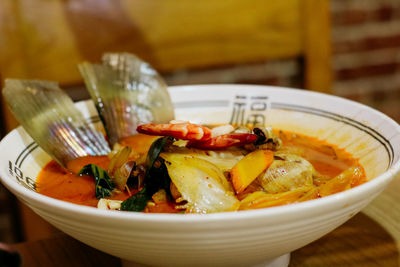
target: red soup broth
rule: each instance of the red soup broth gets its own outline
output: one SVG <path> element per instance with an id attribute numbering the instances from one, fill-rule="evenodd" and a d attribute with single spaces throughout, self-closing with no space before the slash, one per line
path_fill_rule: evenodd
<path id="1" fill-rule="evenodd" d="M 80 176 L 73 174 L 79 172 L 83 166 L 92 163 L 97 165 L 106 170 L 110 161 L 107 156 L 88 156 L 76 159 L 68 163 L 68 167 L 73 173 L 67 171 L 52 160 L 41 170 L 36 181 L 37 191 L 42 194 L 53 198 L 78 204 L 96 207 L 98 200 L 95 196 L 94 179 L 86 175 Z M 301 151 L 301 156 L 308 160 L 318 172 L 332 178 L 351 166 L 359 165 L 358 160 L 344 150 L 314 138 L 289 132 L 278 131 L 276 132 L 283 142 L 283 146 L 293 151 Z M 145 155 L 153 141 L 155 141 L 158 137 L 139 134 L 126 138 L 121 141 L 121 145 L 128 145 L 132 147 L 138 157 Z M 166 204 L 161 207 L 154 207 L 149 209 L 150 212 L 176 212 L 172 205 Z M 128 198 L 133 192 L 124 191 L 115 193 L 108 199 L 124 200 Z M 353 187 L 366 181 L 365 172 L 361 179 L 352 184 Z"/>

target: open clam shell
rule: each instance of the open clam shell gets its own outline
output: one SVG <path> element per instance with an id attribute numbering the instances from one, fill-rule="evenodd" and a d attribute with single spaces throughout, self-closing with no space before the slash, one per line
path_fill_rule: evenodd
<path id="1" fill-rule="evenodd" d="M 79 69 L 102 120 L 106 130 L 108 139 L 111 145 L 119 141 L 120 139 L 137 133 L 135 128 L 140 124 L 152 122 L 157 123 L 164 123 L 174 119 L 174 109 L 169 95 L 167 89 L 167 85 L 159 74 L 147 63 L 132 54 L 126 53 L 108 53 L 103 56 L 103 64 L 93 64 L 86 62 L 79 65 Z"/>
<path id="2" fill-rule="evenodd" d="M 83 117 L 67 94 L 61 90 L 56 82 L 27 80 L 6 79 L 3 94 L 13 114 L 26 131 L 34 140 L 37 144 L 62 166 L 67 167 L 67 163 L 71 160 L 80 157 L 90 155 L 105 155 L 110 152 L 110 148 L 102 133 L 97 131 L 89 126 L 85 121 Z"/>

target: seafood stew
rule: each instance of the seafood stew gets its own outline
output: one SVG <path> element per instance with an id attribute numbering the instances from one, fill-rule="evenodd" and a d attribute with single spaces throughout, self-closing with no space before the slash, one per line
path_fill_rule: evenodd
<path id="1" fill-rule="evenodd" d="M 3 93 L 14 115 L 34 141 L 53 159 L 41 172 L 36 182 L 36 188 L 39 193 L 75 203 L 106 209 L 152 212 L 207 213 L 262 208 L 304 201 L 329 195 L 354 187 L 366 181 L 365 169 L 351 155 L 327 143 L 295 133 L 281 131 L 264 126 L 264 122 L 253 121 L 251 127 L 232 125 L 204 126 L 182 121 L 174 121 L 175 111 L 165 82 L 156 70 L 135 55 L 124 53 L 108 53 L 103 56 L 102 64 L 82 63 L 79 68 L 103 126 L 103 131 L 91 126 L 64 91 L 54 82 L 44 81 L 7 79 Z"/>
<path id="2" fill-rule="evenodd" d="M 323 141 L 296 133 L 280 131 L 269 127 L 256 127 L 251 129 L 243 126 L 224 125 L 209 127 L 173 120 L 170 124 L 144 124 L 137 128 L 138 134 L 121 139 L 107 156 L 86 156 L 77 158 L 68 162 L 66 171 L 53 160 L 43 168 L 36 181 L 37 191 L 42 194 L 62 200 L 103 209 L 160 213 L 207 213 L 265 208 L 310 200 L 326 196 L 349 189 L 367 181 L 363 167 L 347 152 Z"/>

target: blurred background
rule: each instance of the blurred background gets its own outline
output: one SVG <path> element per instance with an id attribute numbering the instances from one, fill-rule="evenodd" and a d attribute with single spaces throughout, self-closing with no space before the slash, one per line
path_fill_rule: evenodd
<path id="1" fill-rule="evenodd" d="M 163 75 L 169 85 L 219 83 L 240 83 L 284 86 L 323 92 L 347 98 L 366 104 L 383 112 L 400 122 L 400 0 L 285 0 L 278 1 L 252 0 L 248 1 L 234 0 L 217 1 L 209 0 L 197 1 L 153 0 L 1 0 L 0 5 L 0 77 L 3 86 L 5 78 L 40 79 L 57 81 L 75 101 L 89 98 L 76 66 L 84 60 L 99 62 L 104 52 L 124 51 L 134 53 L 150 63 Z M 0 241 L 10 243 L 43 238 L 56 231 L 15 200 L 7 190 L 0 185 Z M 1 137 L 18 125 L 2 100 L 1 105 Z"/>

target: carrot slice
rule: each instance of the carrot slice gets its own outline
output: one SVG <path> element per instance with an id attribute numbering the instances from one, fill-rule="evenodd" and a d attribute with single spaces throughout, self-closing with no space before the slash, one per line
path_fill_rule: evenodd
<path id="1" fill-rule="evenodd" d="M 231 169 L 230 173 L 232 181 L 233 186 L 237 194 L 243 192 L 247 186 L 254 181 L 257 177 L 259 175 L 272 164 L 273 160 L 273 152 L 269 150 L 257 150 L 248 154 L 244 157 Z"/>

